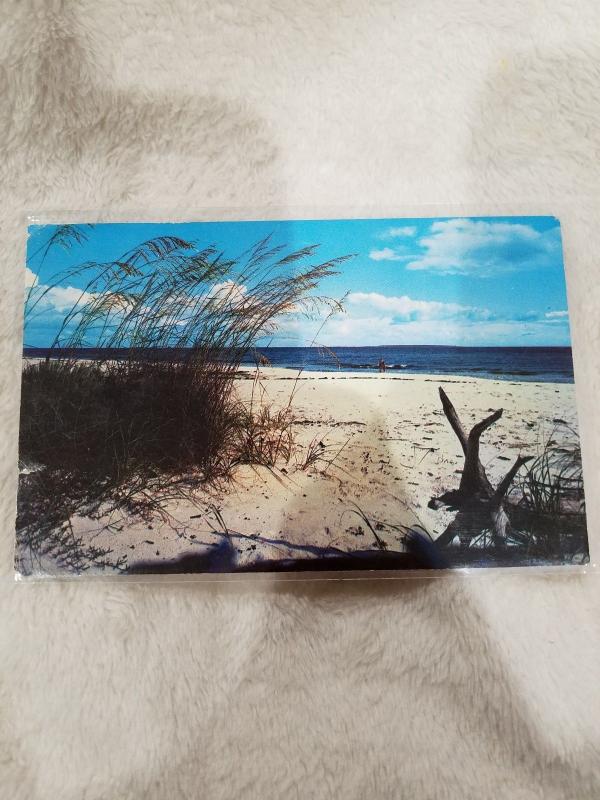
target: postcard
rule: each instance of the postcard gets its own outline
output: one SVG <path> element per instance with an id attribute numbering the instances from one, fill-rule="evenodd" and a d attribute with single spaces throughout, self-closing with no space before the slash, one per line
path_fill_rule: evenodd
<path id="1" fill-rule="evenodd" d="M 560 224 L 555 217 L 514 216 L 155 223 L 37 224 L 28 228 L 15 565 L 19 577 L 185 573 L 332 573 L 586 564 L 589 560 L 582 472 Z"/>

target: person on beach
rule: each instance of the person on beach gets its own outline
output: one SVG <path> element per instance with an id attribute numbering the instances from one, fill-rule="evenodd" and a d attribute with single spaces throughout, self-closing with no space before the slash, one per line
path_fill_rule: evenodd
<path id="1" fill-rule="evenodd" d="M 381 373 L 385 373 L 386 369 L 385 361 L 380 357 L 378 366 L 379 368 L 379 372 Z"/>

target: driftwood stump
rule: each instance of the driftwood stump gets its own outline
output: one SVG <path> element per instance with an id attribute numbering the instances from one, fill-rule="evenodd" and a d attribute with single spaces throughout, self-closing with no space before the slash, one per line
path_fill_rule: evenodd
<path id="1" fill-rule="evenodd" d="M 505 498 L 512 482 L 522 465 L 531 460 L 534 456 L 519 456 L 495 489 L 491 484 L 479 457 L 479 445 L 481 434 L 502 417 L 503 409 L 496 410 L 489 416 L 475 425 L 468 434 L 465 430 L 453 405 L 441 386 L 439 392 L 444 412 L 461 445 L 465 459 L 459 489 L 446 493 L 433 502 L 433 507 L 445 505 L 458 509 L 458 514 L 436 541 L 439 546 L 444 547 L 450 544 L 457 535 L 464 544 L 487 529 L 492 532 L 493 541 L 497 545 L 503 545 L 511 531 L 510 519 L 507 513 Z"/>

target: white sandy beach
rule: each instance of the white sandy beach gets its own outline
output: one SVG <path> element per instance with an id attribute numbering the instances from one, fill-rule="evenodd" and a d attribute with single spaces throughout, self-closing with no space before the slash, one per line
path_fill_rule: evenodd
<path id="1" fill-rule="evenodd" d="M 311 556 L 302 546 L 335 547 L 345 551 L 372 548 L 375 538 L 355 512 L 357 505 L 373 521 L 407 525 L 419 523 L 436 538 L 452 519 L 452 512 L 427 508 L 430 499 L 458 486 L 463 460 L 461 449 L 442 411 L 437 388 L 443 385 L 467 429 L 497 408 L 505 409 L 502 418 L 481 437 L 481 459 L 493 484 L 499 481 L 519 453 L 537 455 L 546 440 L 572 437 L 566 426 L 577 430 L 574 385 L 418 375 L 370 375 L 347 373 L 298 372 L 281 368 L 266 368 L 259 371 L 264 400 L 279 408 L 286 405 L 293 390 L 297 452 L 288 463 L 281 462 L 276 470 L 246 465 L 237 467 L 233 481 L 220 490 L 200 491 L 197 507 L 185 501 L 169 504 L 170 523 L 132 521 L 75 519 L 75 531 L 99 545 L 111 547 L 115 557 L 126 555 L 129 565 L 150 560 L 162 561 L 202 552 L 224 538 L 216 532 L 224 523 L 231 534 L 239 565 L 263 558 Z M 325 458 L 302 469 L 310 444 L 320 446 Z M 248 401 L 255 386 L 252 380 L 239 379 L 235 386 L 240 398 Z M 400 534 L 381 532 L 390 550 L 397 549 Z M 102 528 L 107 521 L 115 522 L 122 530 Z"/>

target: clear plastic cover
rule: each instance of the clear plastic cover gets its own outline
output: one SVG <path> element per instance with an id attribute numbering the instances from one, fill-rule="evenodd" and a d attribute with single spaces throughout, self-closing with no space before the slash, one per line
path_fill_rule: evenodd
<path id="1" fill-rule="evenodd" d="M 18 578 L 69 578 L 88 576 L 121 579 L 390 578 L 508 570 L 576 573 L 596 568 L 584 493 L 580 423 L 577 412 L 565 273 L 575 285 L 583 273 L 581 224 L 568 210 L 421 208 L 411 209 L 210 210 L 187 215 L 62 213 L 30 216 L 28 229 L 15 570 Z"/>

